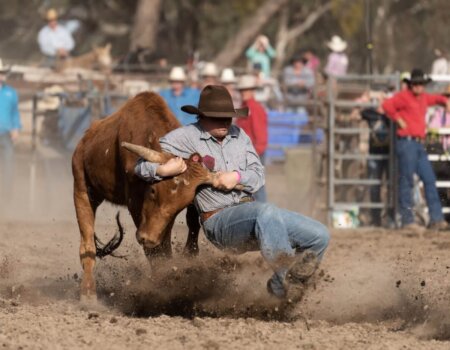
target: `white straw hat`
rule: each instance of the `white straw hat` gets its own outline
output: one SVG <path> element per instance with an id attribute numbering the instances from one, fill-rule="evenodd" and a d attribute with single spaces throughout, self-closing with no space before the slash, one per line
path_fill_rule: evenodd
<path id="1" fill-rule="evenodd" d="M 11 67 L 9 66 L 4 65 L 2 59 L 0 59 L 0 73 L 5 73 L 9 72 Z"/>
<path id="2" fill-rule="evenodd" d="M 53 8 L 51 8 L 47 10 L 46 15 L 46 20 L 48 21 L 57 20 L 58 18 L 58 12 Z"/>
<path id="3" fill-rule="evenodd" d="M 202 76 L 208 76 L 217 77 L 218 75 L 218 70 L 216 65 L 212 62 L 207 62 L 204 66 L 202 70 Z"/>
<path id="4" fill-rule="evenodd" d="M 236 78 L 233 69 L 229 68 L 224 68 L 221 74 L 220 81 L 223 84 L 229 84 L 236 83 Z"/>
<path id="5" fill-rule="evenodd" d="M 327 45 L 332 51 L 336 52 L 340 52 L 344 51 L 347 47 L 347 44 L 343 39 L 336 35 L 334 35 L 331 40 L 331 41 L 328 42 Z"/>
<path id="6" fill-rule="evenodd" d="M 240 90 L 244 90 L 255 89 L 257 88 L 257 84 L 256 77 L 252 75 L 244 75 L 240 77 L 237 84 L 237 89 Z"/>
<path id="7" fill-rule="evenodd" d="M 179 66 L 174 66 L 171 70 L 169 76 L 169 81 L 183 81 L 183 83 L 186 79 L 186 75 L 185 72 L 183 68 Z"/>

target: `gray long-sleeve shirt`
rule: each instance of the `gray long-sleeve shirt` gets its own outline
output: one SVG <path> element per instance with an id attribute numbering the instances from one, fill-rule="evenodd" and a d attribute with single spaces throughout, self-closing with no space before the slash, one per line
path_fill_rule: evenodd
<path id="1" fill-rule="evenodd" d="M 186 159 L 193 153 L 198 153 L 202 156 L 211 155 L 215 160 L 214 171 L 239 171 L 241 178 L 240 182 L 244 187 L 244 191 L 233 190 L 225 193 L 210 186 L 204 187 L 196 194 L 195 203 L 200 212 L 206 212 L 237 204 L 242 197 L 249 196 L 246 192 L 253 193 L 263 186 L 265 181 L 264 174 L 264 169 L 248 135 L 241 129 L 233 124 L 230 128 L 229 133 L 220 144 L 209 132 L 203 131 L 198 122 L 174 130 L 160 139 L 161 150 Z M 138 176 L 147 181 L 157 181 L 163 179 L 156 174 L 156 170 L 159 164 L 145 161 L 140 159 L 135 168 L 135 172 Z"/>

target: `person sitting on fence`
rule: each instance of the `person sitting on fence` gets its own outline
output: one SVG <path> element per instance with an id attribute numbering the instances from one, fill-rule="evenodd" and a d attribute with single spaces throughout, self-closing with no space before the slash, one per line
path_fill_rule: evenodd
<path id="1" fill-rule="evenodd" d="M 1 181 L 0 195 L 1 201 L 6 204 L 12 195 L 13 169 L 14 163 L 14 142 L 16 142 L 19 136 L 19 131 L 21 128 L 20 116 L 18 106 L 18 96 L 16 90 L 10 86 L 6 84 L 6 81 L 10 68 L 4 65 L 0 58 L 0 177 Z"/>
<path id="2" fill-rule="evenodd" d="M 45 58 L 45 65 L 51 68 L 55 67 L 57 59 L 64 59 L 69 56 L 75 45 L 72 35 L 68 29 L 58 23 L 58 15 L 56 10 L 52 8 L 47 11 L 46 15 L 47 25 L 40 30 L 38 34 L 38 43 L 41 51 Z"/>
<path id="3" fill-rule="evenodd" d="M 237 87 L 240 93 L 243 103 L 242 107 L 249 109 L 249 116 L 246 118 L 238 118 L 236 121 L 236 125 L 243 129 L 250 138 L 256 151 L 260 158 L 262 164 L 264 165 L 265 161 L 265 154 L 268 142 L 268 127 L 267 114 L 264 107 L 255 100 L 254 92 L 257 87 L 256 78 L 251 75 L 244 75 L 240 77 Z M 255 200 L 262 202 L 267 202 L 267 196 L 265 186 L 262 186 L 254 195 Z"/>
<path id="4" fill-rule="evenodd" d="M 187 76 L 182 67 L 175 66 L 170 70 L 169 78 L 170 88 L 166 89 L 162 89 L 159 93 L 166 102 L 171 110 L 182 125 L 187 125 L 196 122 L 196 118 L 189 114 L 182 111 L 181 106 L 188 103 L 194 105 L 198 104 L 198 101 L 200 93 L 198 89 L 185 86 Z"/>
<path id="5" fill-rule="evenodd" d="M 348 64 L 349 66 L 349 60 L 347 55 L 345 51 L 347 47 L 347 43 L 343 39 L 336 35 L 334 35 L 331 40 L 326 44 L 331 51 L 327 58 L 327 62 L 324 71 L 327 76 L 341 76 L 347 74 Z"/>
<path id="6" fill-rule="evenodd" d="M 416 172 L 424 184 L 425 193 L 430 217 L 430 228 L 437 230 L 447 229 L 448 225 L 443 216 L 442 208 L 436 185 L 436 177 L 423 144 L 426 133 L 425 115 L 427 107 L 437 104 L 446 106 L 447 111 L 450 111 L 450 102 L 446 97 L 436 94 L 429 94 L 425 92 L 425 87 L 431 80 L 421 69 L 414 69 L 411 73 L 411 77 L 407 79 L 408 89 L 398 92 L 392 97 L 385 100 L 382 106 L 387 116 L 396 122 L 398 126 L 397 132 L 396 149 L 399 173 L 398 194 L 399 206 L 403 227 L 417 231 L 421 229 L 414 221 L 412 192 L 414 184 L 413 176 Z"/>
<path id="7" fill-rule="evenodd" d="M 315 55 L 314 50 L 310 48 L 309 48 L 304 51 L 303 56 L 306 62 L 305 65 L 307 67 L 315 74 L 319 71 L 321 63 L 319 58 Z"/>
<path id="8" fill-rule="evenodd" d="M 247 49 L 246 53 L 245 53 L 250 62 L 252 67 L 255 68 L 255 64 L 258 64 L 264 77 L 269 78 L 271 74 L 271 60 L 276 56 L 276 52 L 270 44 L 268 37 L 260 34 L 251 46 Z"/>
<path id="9" fill-rule="evenodd" d="M 300 109 L 304 110 L 304 106 L 300 104 L 311 97 L 311 91 L 313 88 L 315 83 L 315 79 L 313 71 L 305 65 L 305 61 L 303 57 L 297 54 L 291 61 L 291 65 L 284 68 L 283 75 L 283 81 L 286 93 L 286 101 L 288 105 L 288 109 L 296 110 Z"/>

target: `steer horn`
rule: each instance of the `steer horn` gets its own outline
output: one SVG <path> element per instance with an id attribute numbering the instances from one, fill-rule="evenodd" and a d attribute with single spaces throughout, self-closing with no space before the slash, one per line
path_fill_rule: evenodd
<path id="1" fill-rule="evenodd" d="M 165 163 L 166 159 L 163 155 L 162 153 L 152 150 L 143 146 L 132 144 L 127 142 L 123 142 L 122 141 L 121 146 L 134 153 L 146 160 L 153 163 Z"/>

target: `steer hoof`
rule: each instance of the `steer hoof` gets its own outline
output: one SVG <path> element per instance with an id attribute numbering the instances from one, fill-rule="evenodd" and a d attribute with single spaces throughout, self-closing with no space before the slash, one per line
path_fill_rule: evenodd
<path id="1" fill-rule="evenodd" d="M 95 295 L 81 295 L 80 298 L 80 306 L 81 310 L 88 311 L 90 311 L 103 312 L 107 310 L 107 308 L 97 300 L 97 296 Z"/>

